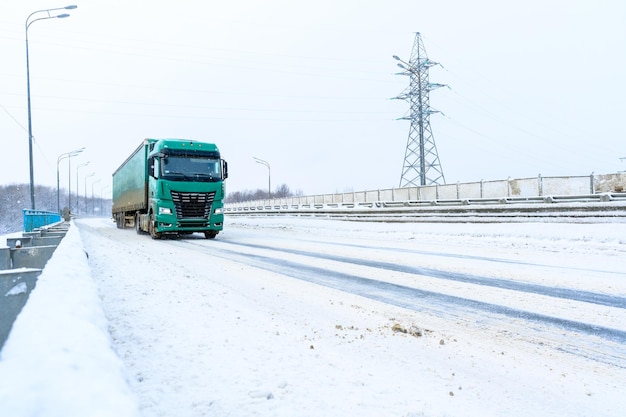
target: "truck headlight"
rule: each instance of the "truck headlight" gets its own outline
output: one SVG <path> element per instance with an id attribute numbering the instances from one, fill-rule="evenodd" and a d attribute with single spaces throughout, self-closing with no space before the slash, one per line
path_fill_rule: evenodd
<path id="1" fill-rule="evenodd" d="M 159 207 L 159 214 L 172 214 L 172 209 L 167 207 Z"/>
<path id="2" fill-rule="evenodd" d="M 223 208 L 217 208 L 214 210 L 214 214 L 217 214 L 218 215 L 223 213 Z"/>

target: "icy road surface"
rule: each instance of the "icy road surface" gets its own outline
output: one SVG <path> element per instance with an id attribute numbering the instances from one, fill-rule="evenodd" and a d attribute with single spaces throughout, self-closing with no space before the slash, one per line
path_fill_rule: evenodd
<path id="1" fill-rule="evenodd" d="M 115 350 L 122 360 L 144 416 L 490 416 L 623 416 L 626 403 L 626 226 L 621 224 L 570 225 L 564 224 L 374 224 L 298 218 L 228 218 L 225 230 L 213 241 L 196 234 L 180 240 L 153 240 L 132 230 L 118 230 L 110 220 L 86 219 L 77 222 L 110 327 Z"/>

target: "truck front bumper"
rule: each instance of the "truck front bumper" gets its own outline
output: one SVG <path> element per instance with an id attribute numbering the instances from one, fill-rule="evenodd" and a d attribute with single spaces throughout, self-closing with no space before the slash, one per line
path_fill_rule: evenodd
<path id="1" fill-rule="evenodd" d="M 218 231 L 223 230 L 223 214 L 216 214 L 208 218 L 195 218 L 179 219 L 172 215 L 161 214 L 156 216 L 156 231 L 159 233 L 176 233 L 195 232 Z"/>

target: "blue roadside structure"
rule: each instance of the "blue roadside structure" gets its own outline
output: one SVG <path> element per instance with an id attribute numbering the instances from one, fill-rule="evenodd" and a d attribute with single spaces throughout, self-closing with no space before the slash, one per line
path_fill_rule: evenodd
<path id="1" fill-rule="evenodd" d="M 61 215 L 56 212 L 43 211 L 39 210 L 23 209 L 23 222 L 24 232 L 30 232 L 38 228 L 55 223 L 61 222 Z"/>

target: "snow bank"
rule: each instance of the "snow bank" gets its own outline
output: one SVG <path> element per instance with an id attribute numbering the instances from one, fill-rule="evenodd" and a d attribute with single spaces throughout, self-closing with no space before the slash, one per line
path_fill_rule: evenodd
<path id="1" fill-rule="evenodd" d="M 136 400 L 129 389 L 122 364 L 112 349 L 107 323 L 87 261 L 78 229 L 72 226 L 43 271 L 26 305 L 14 324 L 12 331 L 0 355 L 0 416 L 20 417 L 41 415 L 48 417 L 60 417 L 109 416 L 122 417 L 139 415 Z"/>

